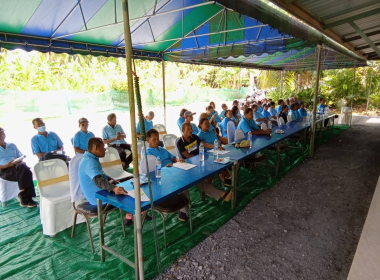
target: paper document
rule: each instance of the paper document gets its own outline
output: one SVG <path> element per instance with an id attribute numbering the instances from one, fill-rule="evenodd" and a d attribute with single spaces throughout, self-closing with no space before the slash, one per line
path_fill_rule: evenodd
<path id="1" fill-rule="evenodd" d="M 230 152 L 230 151 L 223 150 L 219 150 L 218 153 L 220 155 L 226 154 Z M 210 150 L 207 152 L 211 153 L 214 153 L 214 150 Z"/>
<path id="2" fill-rule="evenodd" d="M 196 165 L 191 164 L 184 162 L 186 163 L 182 163 L 178 162 L 176 163 L 174 163 L 173 166 L 174 167 L 185 170 L 189 170 L 190 169 L 196 167 Z"/>
<path id="3" fill-rule="evenodd" d="M 12 161 L 13 163 L 18 162 L 20 162 L 25 158 L 27 157 L 24 155 L 20 156 L 22 157 L 17 158 Z"/>
<path id="4" fill-rule="evenodd" d="M 141 202 L 145 202 L 150 201 L 146 194 L 145 193 L 141 188 L 140 190 Z M 133 197 L 131 198 L 135 198 L 135 190 L 129 190 L 128 192 L 128 196 Z"/>
<path id="5" fill-rule="evenodd" d="M 214 160 L 215 163 L 226 164 L 230 162 L 230 157 L 225 157 L 227 158 L 221 158 Z"/>

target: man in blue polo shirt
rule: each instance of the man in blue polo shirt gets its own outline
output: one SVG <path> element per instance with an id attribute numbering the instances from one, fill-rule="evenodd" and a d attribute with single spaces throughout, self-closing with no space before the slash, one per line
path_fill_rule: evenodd
<path id="1" fill-rule="evenodd" d="M 297 108 L 297 103 L 293 103 L 290 105 L 290 109 L 288 115 L 289 116 L 291 117 L 291 121 L 301 121 L 301 118 L 300 120 L 298 115 Z"/>
<path id="2" fill-rule="evenodd" d="M 237 129 L 239 129 L 243 131 L 246 139 L 247 139 L 248 132 L 251 131 L 252 135 L 270 135 L 272 131 L 271 129 L 263 130 L 259 128 L 253 119 L 253 112 L 252 108 L 246 108 L 244 112 L 244 115 L 240 121 L 237 127 Z"/>
<path id="3" fill-rule="evenodd" d="M 145 116 L 144 122 L 145 126 L 145 130 L 146 132 L 151 129 L 153 129 L 153 120 L 155 115 L 153 111 L 150 111 L 147 116 Z M 138 122 L 136 128 L 137 137 L 139 138 L 141 137 L 140 122 Z"/>
<path id="4" fill-rule="evenodd" d="M 5 140 L 6 137 L 4 128 L 0 128 L 0 178 L 9 181 L 18 182 L 19 191 L 18 198 L 22 207 L 36 207 L 37 203 L 31 198 L 36 196 L 33 181 L 33 177 L 32 173 L 27 165 L 21 160 L 22 155 L 15 144 L 11 143 L 6 143 Z"/>
<path id="5" fill-rule="evenodd" d="M 80 187 L 87 201 L 96 209 L 97 201 L 95 197 L 95 192 L 102 190 L 106 190 L 110 192 L 113 192 L 117 195 L 127 195 L 128 193 L 124 188 L 115 185 L 109 182 L 109 181 L 114 179 L 110 178 L 105 174 L 99 161 L 99 158 L 105 156 L 105 150 L 103 141 L 101 138 L 93 137 L 88 140 L 88 151 L 85 152 L 79 166 L 79 177 Z"/>
<path id="6" fill-rule="evenodd" d="M 268 123 L 268 119 L 263 116 L 263 114 L 258 111 L 259 106 L 255 104 L 251 106 L 253 113 L 253 117 L 255 121 L 255 122 L 257 125 L 261 125 L 262 123 L 266 123 L 266 124 Z"/>
<path id="7" fill-rule="evenodd" d="M 124 169 L 128 168 L 130 163 L 132 162 L 132 152 L 127 156 L 125 150 L 131 151 L 131 148 L 129 144 L 127 144 L 125 140 L 126 136 L 121 126 L 117 123 L 117 119 L 115 113 L 111 113 L 107 116 L 108 124 L 102 129 L 102 136 L 104 143 L 114 148 L 118 151 Z"/>
<path id="8" fill-rule="evenodd" d="M 81 153 L 81 154 L 85 153 L 88 149 L 88 141 L 91 137 L 95 137 L 95 136 L 92 132 L 88 131 L 89 121 L 85 118 L 80 118 L 78 122 L 79 122 L 79 126 L 80 130 L 76 133 L 73 139 L 73 146 L 76 153 Z"/>
<path id="9" fill-rule="evenodd" d="M 320 114 L 324 114 L 328 107 L 329 106 L 325 105 L 325 99 L 323 98 L 320 99 L 320 104 L 318 106 L 318 111 Z"/>
<path id="10" fill-rule="evenodd" d="M 36 118 L 32 120 L 34 128 L 39 132 L 31 140 L 31 145 L 33 154 L 37 156 L 40 161 L 52 159 L 61 159 L 67 162 L 67 158 L 64 154 L 63 147 L 63 143 L 57 134 L 53 132 L 47 132 L 45 124 L 41 118 Z"/>

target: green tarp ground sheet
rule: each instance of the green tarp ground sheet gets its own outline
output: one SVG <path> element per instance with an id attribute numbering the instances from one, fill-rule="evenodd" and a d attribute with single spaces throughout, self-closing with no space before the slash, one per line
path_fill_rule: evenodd
<path id="1" fill-rule="evenodd" d="M 0 279 L 102 279 L 134 279 L 134 270 L 122 262 L 106 252 L 106 261 L 101 263 L 99 253 L 99 239 L 97 218 L 91 219 L 91 227 L 94 239 L 95 254 L 91 253 L 87 230 L 85 223 L 77 225 L 75 238 L 71 239 L 71 227 L 59 233 L 54 238 L 43 236 L 41 227 L 38 208 L 21 208 L 15 198 L 9 202 L 7 207 L 0 209 Z M 168 249 L 164 247 L 161 217 L 156 214 L 162 268 L 166 268 L 181 256 L 218 229 L 241 210 L 257 195 L 274 185 L 293 168 L 303 162 L 308 156 L 308 148 L 304 152 L 299 149 L 289 149 L 282 157 L 279 176 L 275 177 L 275 169 L 270 167 L 268 177 L 266 177 L 266 166 L 258 167 L 256 179 L 253 171 L 244 168 L 240 169 L 238 179 L 239 184 L 238 189 L 237 207 L 231 211 L 231 204 L 206 198 L 203 202 L 196 186 L 190 188 L 193 222 L 193 233 L 190 234 L 189 222 L 183 223 L 178 221 L 177 215 L 173 214 L 167 220 Z M 105 226 L 105 243 L 134 262 L 133 227 L 127 227 L 127 236 L 123 238 L 119 211 L 114 211 L 108 216 Z M 144 266 L 146 279 L 151 279 L 158 274 L 156 266 L 156 261 L 152 221 L 146 221 L 143 228 Z M 324 131 L 321 144 L 348 128 L 336 125 L 333 135 L 330 130 Z M 273 164 L 275 158 L 275 153 L 267 153 Z M 220 186 L 219 178 L 215 176 L 215 184 Z"/>

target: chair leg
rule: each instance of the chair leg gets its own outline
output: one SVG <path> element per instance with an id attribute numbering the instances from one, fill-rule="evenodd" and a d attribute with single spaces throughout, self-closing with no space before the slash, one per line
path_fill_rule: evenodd
<path id="1" fill-rule="evenodd" d="M 104 225 L 105 224 L 108 212 L 107 211 L 104 215 L 103 224 Z"/>
<path id="2" fill-rule="evenodd" d="M 124 217 L 123 217 L 124 215 L 122 210 L 120 208 L 119 211 L 120 209 L 121 223 L 123 232 L 123 236 L 126 237 L 126 234 L 124 222 Z"/>
<path id="3" fill-rule="evenodd" d="M 142 227 L 144 223 L 147 215 L 148 214 L 148 210 L 147 210 L 143 212 L 142 221 Z M 153 216 L 153 213 L 152 214 Z"/>
<path id="4" fill-rule="evenodd" d="M 86 222 L 88 231 L 90 242 L 91 247 L 92 251 L 92 253 L 95 253 L 94 248 L 92 235 L 90 225 L 90 223 L 87 217 L 85 216 L 84 215 Z"/>
<path id="5" fill-rule="evenodd" d="M 72 229 L 71 238 L 74 238 L 75 234 L 75 230 L 77 217 L 78 213 L 76 212 L 74 216 L 74 219 Z"/>

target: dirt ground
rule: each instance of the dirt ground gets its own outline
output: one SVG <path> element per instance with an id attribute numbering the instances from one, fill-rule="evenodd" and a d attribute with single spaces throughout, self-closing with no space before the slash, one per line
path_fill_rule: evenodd
<path id="1" fill-rule="evenodd" d="M 255 198 L 248 206 L 221 228 L 165 270 L 163 279 L 226 279 L 230 280 L 257 279 L 346 279 L 353 259 L 380 172 L 378 161 L 380 153 L 380 118 L 354 116 L 353 127 L 332 139 L 317 150 L 314 157 L 310 158 L 287 174 L 277 185 Z"/>

